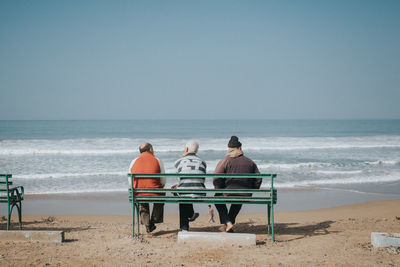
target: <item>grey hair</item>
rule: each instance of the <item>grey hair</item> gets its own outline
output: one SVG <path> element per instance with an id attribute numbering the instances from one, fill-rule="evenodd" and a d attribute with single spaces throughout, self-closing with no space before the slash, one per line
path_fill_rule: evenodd
<path id="1" fill-rule="evenodd" d="M 197 153 L 199 146 L 199 144 L 195 141 L 191 140 L 186 143 L 185 148 L 188 148 L 188 153 Z"/>

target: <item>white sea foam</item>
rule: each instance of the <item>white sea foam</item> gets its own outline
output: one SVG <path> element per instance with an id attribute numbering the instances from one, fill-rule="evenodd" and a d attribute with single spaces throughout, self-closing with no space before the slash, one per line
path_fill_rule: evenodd
<path id="1" fill-rule="evenodd" d="M 390 161 L 382 160 L 377 161 L 355 162 L 354 161 L 350 162 L 314 162 L 292 163 L 257 163 L 259 169 L 263 169 L 286 170 L 294 170 L 326 168 L 332 168 L 355 167 L 362 167 L 362 168 L 373 165 L 380 166 L 392 166 L 400 164 L 400 160 L 394 160 Z M 330 172 L 330 170 L 321 170 L 320 173 L 326 172 L 326 174 Z M 360 172 L 352 170 L 347 173 L 355 173 Z M 339 169 L 338 171 L 343 172 L 347 172 Z"/>
<path id="2" fill-rule="evenodd" d="M 320 189 L 332 191 L 343 191 L 355 193 L 360 194 L 368 194 L 381 195 L 385 195 L 385 194 L 374 192 L 367 192 L 359 190 L 349 189 L 338 188 L 324 187 L 318 187 L 318 189 Z"/>
<path id="3" fill-rule="evenodd" d="M 389 166 L 400 165 L 400 160 L 380 160 L 376 161 L 371 161 L 373 162 L 367 161 L 363 163 L 366 165 L 382 165 L 380 166 L 384 165 Z"/>
<path id="4" fill-rule="evenodd" d="M 50 191 L 45 191 L 47 190 L 41 191 L 34 191 L 28 192 L 28 194 L 37 195 L 41 194 L 39 195 L 46 194 L 44 195 L 59 194 L 71 194 L 90 193 L 103 193 L 122 192 L 127 192 L 127 187 L 122 187 L 118 188 L 106 188 L 108 189 L 102 188 L 84 188 L 71 190 L 67 190 L 59 188 L 56 188 Z"/>
<path id="5" fill-rule="evenodd" d="M 46 140 L 33 139 L 25 140 L 4 140 L 0 141 L 0 155 L 38 155 L 42 154 L 46 155 L 50 154 L 61 155 L 102 155 L 125 154 L 133 154 L 138 152 L 138 146 L 145 140 L 136 138 L 96 138 L 90 139 L 68 139 L 56 140 L 52 139 Z M 400 148 L 400 136 L 368 136 L 366 137 L 278 137 L 254 138 L 242 138 L 243 149 L 247 151 L 273 151 L 304 150 L 357 149 Z M 154 148 L 157 153 L 164 153 L 181 152 L 187 140 L 179 139 L 158 138 L 147 140 L 154 145 Z M 200 151 L 226 151 L 226 139 L 203 138 L 198 140 L 200 144 Z"/>
<path id="6" fill-rule="evenodd" d="M 323 185 L 356 184 L 376 183 L 380 183 L 400 181 L 400 173 L 395 174 L 391 174 L 382 176 L 355 176 L 348 178 L 327 179 L 305 180 L 286 182 L 283 183 L 278 181 L 275 184 L 276 187 L 281 188 L 286 188 L 305 187 L 319 185 Z"/>
<path id="7" fill-rule="evenodd" d="M 118 176 L 125 175 L 128 173 L 126 172 L 100 172 L 86 173 L 82 172 L 84 173 L 52 173 L 32 174 L 13 174 L 13 178 L 22 179 L 32 179 L 36 180 L 43 179 L 50 179 L 69 178 L 80 178 L 90 176 Z"/>
<path id="8" fill-rule="evenodd" d="M 335 175 L 354 174 L 359 174 L 363 172 L 362 170 L 354 170 L 350 171 L 340 170 L 316 170 L 318 171 L 314 171 L 314 173 L 324 174 L 331 175 Z"/>

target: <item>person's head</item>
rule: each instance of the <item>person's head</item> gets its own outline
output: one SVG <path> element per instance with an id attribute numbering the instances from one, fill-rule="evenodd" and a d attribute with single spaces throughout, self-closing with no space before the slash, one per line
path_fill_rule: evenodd
<path id="1" fill-rule="evenodd" d="M 188 141 L 185 146 L 184 151 L 185 149 L 185 154 L 192 153 L 196 154 L 198 151 L 199 146 L 197 142 L 192 140 L 190 141 Z"/>
<path id="2" fill-rule="evenodd" d="M 152 154 L 154 153 L 153 148 L 151 144 L 147 142 L 142 143 L 139 147 L 139 149 L 140 153 L 147 152 L 148 152 Z"/>
<path id="3" fill-rule="evenodd" d="M 209 208 L 211 208 L 211 205 L 208 205 Z"/>
<path id="4" fill-rule="evenodd" d="M 231 137 L 228 143 L 228 147 L 231 148 L 241 148 L 242 145 L 237 136 L 231 136 Z"/>

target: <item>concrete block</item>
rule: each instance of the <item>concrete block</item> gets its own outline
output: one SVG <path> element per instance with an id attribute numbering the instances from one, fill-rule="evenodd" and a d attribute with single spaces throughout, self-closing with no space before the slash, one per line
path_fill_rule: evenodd
<path id="1" fill-rule="evenodd" d="M 391 233 L 375 232 L 371 232 L 371 243 L 373 247 L 390 247 L 388 246 L 400 247 L 400 233 Z"/>
<path id="2" fill-rule="evenodd" d="M 198 246 L 205 245 L 207 246 L 212 245 L 234 245 L 249 246 L 256 245 L 256 234 L 234 233 L 224 233 L 202 232 L 178 232 L 178 243 L 193 244 Z"/>
<path id="3" fill-rule="evenodd" d="M 64 242 L 64 232 L 62 231 L 36 231 L 32 230 L 7 231 L 1 230 L 0 233 L 0 241 L 28 241 L 51 242 L 55 242 L 59 243 Z"/>

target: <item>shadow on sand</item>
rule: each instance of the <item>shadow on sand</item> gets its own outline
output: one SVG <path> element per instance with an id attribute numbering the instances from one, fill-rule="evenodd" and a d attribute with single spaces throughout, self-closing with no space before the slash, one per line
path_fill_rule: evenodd
<path id="1" fill-rule="evenodd" d="M 313 224 L 301 225 L 297 223 L 281 223 L 275 224 L 275 237 L 277 242 L 286 242 L 301 239 L 307 237 L 326 235 L 333 233 L 337 233 L 337 231 L 329 231 L 329 229 L 334 222 L 335 221 L 325 221 Z M 267 225 L 256 225 L 252 222 L 243 222 L 235 224 L 235 233 L 252 233 L 258 235 L 268 235 Z M 215 226 L 199 227 L 191 227 L 189 231 L 210 232 L 219 232 L 218 228 L 221 226 L 219 225 Z M 179 232 L 178 228 L 173 230 L 159 231 L 154 233 L 153 236 L 160 236 L 164 235 L 175 234 Z M 283 241 L 279 241 L 279 236 L 290 236 L 290 238 Z M 265 244 L 265 242 L 259 242 L 256 244 Z"/>

